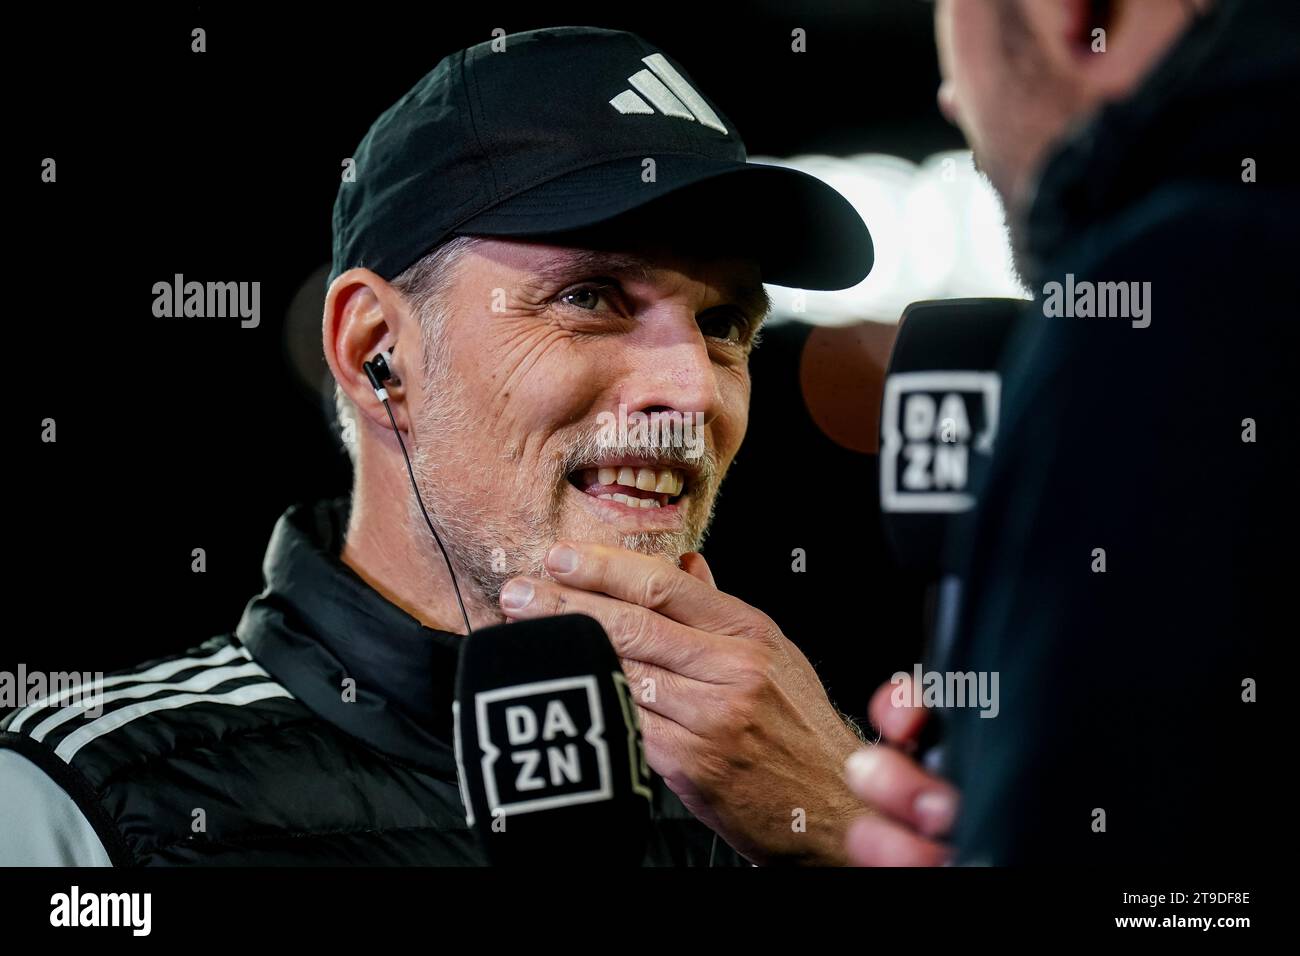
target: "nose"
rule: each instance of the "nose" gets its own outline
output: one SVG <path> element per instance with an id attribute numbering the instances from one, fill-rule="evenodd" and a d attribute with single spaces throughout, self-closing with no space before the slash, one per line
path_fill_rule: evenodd
<path id="1" fill-rule="evenodd" d="M 937 91 L 936 97 L 939 110 L 946 120 L 954 126 L 958 126 L 958 112 L 954 90 L 950 80 L 944 80 L 940 85 Z"/>
<path id="2" fill-rule="evenodd" d="M 708 424 L 717 416 L 721 403 L 716 369 L 703 336 L 692 315 L 689 323 L 674 323 L 672 329 L 659 332 L 652 339 L 638 343 L 633 349 L 631 361 L 620 392 L 620 402 L 626 404 L 628 410 L 649 413 L 667 411 L 703 415 L 703 423 Z"/>

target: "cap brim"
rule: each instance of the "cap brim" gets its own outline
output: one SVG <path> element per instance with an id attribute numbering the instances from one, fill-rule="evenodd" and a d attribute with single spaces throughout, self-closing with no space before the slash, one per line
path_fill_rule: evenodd
<path id="1" fill-rule="evenodd" d="M 580 169 L 520 192 L 457 225 L 456 234 L 544 238 L 599 227 L 637 226 L 628 232 L 641 238 L 652 223 L 691 243 L 702 243 L 718 255 L 753 257 L 758 262 L 764 282 L 813 290 L 847 289 L 866 278 L 875 256 L 869 231 L 856 210 L 840 193 L 816 177 L 788 168 L 763 164 L 732 162 L 691 155 L 631 157 Z M 647 159 L 654 159 L 653 180 L 648 182 Z"/>

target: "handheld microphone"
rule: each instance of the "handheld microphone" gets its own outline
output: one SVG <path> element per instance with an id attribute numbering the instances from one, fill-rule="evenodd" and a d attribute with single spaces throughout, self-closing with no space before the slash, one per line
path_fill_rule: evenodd
<path id="1" fill-rule="evenodd" d="M 930 668 L 945 670 L 955 630 L 962 585 L 957 575 L 959 548 L 954 546 L 968 533 L 975 488 L 991 461 L 996 439 L 1001 391 L 1000 358 L 1026 302 L 1017 298 L 926 300 L 906 307 L 887 370 L 881 411 L 880 488 L 883 532 L 900 566 L 931 578 L 927 597 L 924 656 Z M 941 721 L 933 718 L 926 723 L 917 744 L 919 759 L 931 772 L 942 773 Z"/>
<path id="2" fill-rule="evenodd" d="M 521 621 L 482 629 L 468 639 L 460 657 L 454 706 L 456 759 L 468 823 L 474 827 L 488 859 L 495 865 L 532 866 L 549 865 L 638 866 L 643 860 L 650 828 L 651 780 L 630 690 L 608 637 L 597 622 L 583 614 Z"/>

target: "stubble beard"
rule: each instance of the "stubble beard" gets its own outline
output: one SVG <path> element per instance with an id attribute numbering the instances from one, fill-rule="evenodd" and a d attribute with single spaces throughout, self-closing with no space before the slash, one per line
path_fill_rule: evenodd
<path id="1" fill-rule="evenodd" d="M 547 577 L 543 561 L 548 550 L 562 535 L 569 472 L 605 453 L 651 457 L 662 463 L 690 463 L 700 470 L 689 494 L 681 531 L 619 534 L 620 546 L 677 564 L 682 554 L 700 549 L 711 523 L 722 475 L 711 450 L 694 460 L 681 448 L 614 448 L 600 443 L 596 426 L 575 434 L 562 454 L 547 456 L 544 475 L 523 467 L 507 449 L 498 461 L 479 461 L 470 450 L 479 446 L 469 440 L 474 429 L 482 427 L 482 417 L 471 410 L 459 385 L 444 374 L 426 392 L 439 397 L 418 410 L 421 424 L 415 434 L 433 437 L 412 450 L 412 466 L 420 495 L 459 575 L 466 602 L 495 613 L 501 587 L 515 576 Z M 446 565 L 429 533 L 419 506 L 412 498 L 408 512 L 408 532 L 422 543 L 436 581 Z M 473 486 L 464 477 L 483 473 L 492 467 L 511 476 L 509 488 L 492 501 L 466 492 Z"/>

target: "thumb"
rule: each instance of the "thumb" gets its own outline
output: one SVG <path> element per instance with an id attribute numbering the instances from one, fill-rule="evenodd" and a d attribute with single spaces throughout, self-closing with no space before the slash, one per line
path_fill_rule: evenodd
<path id="1" fill-rule="evenodd" d="M 706 583 L 716 589 L 716 583 L 707 563 L 702 555 L 697 552 L 689 552 L 681 556 L 680 567 L 692 576 Z"/>

